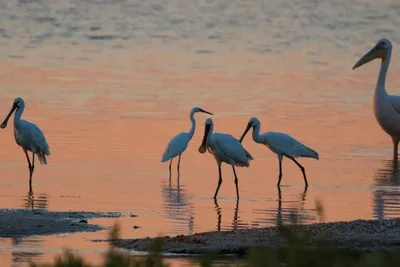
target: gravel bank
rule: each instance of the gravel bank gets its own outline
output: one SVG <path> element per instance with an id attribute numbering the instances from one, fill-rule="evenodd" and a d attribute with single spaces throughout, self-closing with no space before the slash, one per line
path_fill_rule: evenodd
<path id="1" fill-rule="evenodd" d="M 78 232 L 91 232 L 104 229 L 97 225 L 88 224 L 88 219 L 99 218 L 115 218 L 121 215 L 118 213 L 106 213 L 84 212 L 55 212 L 30 210 L 8 209 L 0 209 L 0 237 L 21 237 L 35 235 L 45 235 Z"/>
<path id="2" fill-rule="evenodd" d="M 381 221 L 375 220 L 359 220 L 344 222 L 321 223 L 305 225 L 301 226 L 310 241 L 308 245 L 313 246 L 319 240 L 328 238 L 327 246 L 339 248 L 346 248 L 369 251 L 380 250 L 395 250 L 400 249 L 400 219 L 390 219 Z M 279 235 L 279 231 L 277 227 L 268 227 L 266 228 L 258 228 L 221 232 L 211 232 L 199 233 L 187 236 L 182 235 L 174 237 L 163 237 L 165 243 L 164 248 L 164 252 L 169 253 L 177 253 L 196 254 L 208 251 L 215 252 L 221 254 L 244 254 L 249 247 L 278 247 L 283 246 L 285 242 Z M 142 239 L 122 239 L 115 242 L 118 247 L 140 251 L 147 251 L 153 238 L 144 238 Z"/>

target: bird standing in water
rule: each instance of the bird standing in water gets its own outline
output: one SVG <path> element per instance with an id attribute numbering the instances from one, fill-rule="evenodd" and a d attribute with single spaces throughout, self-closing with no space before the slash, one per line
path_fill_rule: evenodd
<path id="1" fill-rule="evenodd" d="M 19 97 L 14 100 L 11 110 L 4 120 L 0 126 L 2 129 L 6 128 L 9 119 L 15 110 L 14 121 L 14 135 L 16 143 L 22 148 L 26 156 L 28 163 L 29 168 L 30 176 L 29 184 L 31 189 L 32 181 L 32 177 L 35 165 L 34 164 L 35 156 L 36 154 L 41 164 L 47 164 L 46 156 L 50 156 L 50 150 L 45 138 L 41 130 L 36 125 L 25 120 L 21 119 L 25 106 L 24 100 Z M 31 151 L 33 156 L 32 157 L 32 163 L 29 157 L 27 151 Z"/>
<path id="2" fill-rule="evenodd" d="M 179 155 L 177 166 L 178 178 L 179 176 L 180 162 L 182 153 L 186 150 L 189 142 L 192 138 L 194 134 L 196 126 L 196 122 L 194 116 L 195 113 L 200 112 L 208 114 L 213 115 L 213 114 L 198 107 L 193 107 L 190 113 L 190 120 L 192 124 L 189 132 L 182 132 L 177 135 L 170 140 L 166 148 L 162 157 L 161 162 L 165 162 L 170 160 L 169 169 L 169 178 L 171 178 L 171 167 L 173 158 Z"/>
<path id="3" fill-rule="evenodd" d="M 253 133 L 252 135 L 254 142 L 265 145 L 273 152 L 278 155 L 279 165 L 279 180 L 277 186 L 279 186 L 282 178 L 282 161 L 284 156 L 290 159 L 301 169 L 306 187 L 308 186 L 308 183 L 304 167 L 294 158 L 299 157 L 308 157 L 313 158 L 318 160 L 319 156 L 317 152 L 309 148 L 298 141 L 292 137 L 286 134 L 277 132 L 267 132 L 263 134 L 260 134 L 260 121 L 256 118 L 251 118 L 248 122 L 248 124 L 245 130 L 240 139 L 240 142 L 242 142 L 245 136 L 250 129 L 253 128 Z"/>
<path id="4" fill-rule="evenodd" d="M 393 157 L 397 159 L 398 153 L 398 146 L 400 139 L 400 96 L 394 95 L 388 95 L 385 88 L 386 77 L 390 62 L 392 51 L 392 44 L 388 39 L 382 38 L 377 43 L 371 50 L 367 53 L 353 66 L 353 70 L 377 58 L 382 60 L 381 62 L 379 74 L 374 95 L 374 113 L 377 121 L 380 126 L 387 134 L 391 136 L 393 144 Z"/>
<path id="5" fill-rule="evenodd" d="M 219 175 L 219 179 L 217 188 L 214 197 L 215 200 L 222 182 L 221 162 L 224 162 L 232 166 L 233 172 L 234 173 L 237 197 L 239 200 L 238 180 L 235 169 L 235 166 L 242 167 L 250 167 L 250 160 L 254 159 L 250 153 L 246 151 L 240 142 L 235 138 L 232 135 L 220 133 L 213 133 L 213 122 L 211 118 L 208 118 L 205 123 L 205 130 L 203 140 L 201 145 L 199 148 L 199 152 L 203 154 L 208 150 L 214 157 L 218 165 Z"/>

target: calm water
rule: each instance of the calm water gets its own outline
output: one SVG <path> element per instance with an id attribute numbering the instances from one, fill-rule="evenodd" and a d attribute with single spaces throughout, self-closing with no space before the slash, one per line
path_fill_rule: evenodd
<path id="1" fill-rule="evenodd" d="M 394 49 L 387 90 L 393 94 L 400 85 L 399 67 L 400 5 L 395 1 L 345 0 L 323 1 L 304 0 L 287 1 L 276 0 L 252 1 L 122 0 L 85 1 L 13 0 L 0 2 L 0 116 L 6 116 L 15 96 L 22 96 L 26 102 L 25 118 L 39 125 L 45 134 L 52 152 L 48 165 L 35 168 L 33 195 L 28 194 L 28 170 L 22 150 L 15 144 L 11 126 L 1 132 L 0 166 L 2 173 L 0 181 L 0 208 L 34 208 L 52 210 L 118 211 L 127 215 L 117 220 L 121 223 L 123 237 L 187 234 L 203 231 L 235 229 L 273 225 L 280 216 L 287 220 L 291 209 L 300 208 L 304 222 L 316 221 L 315 200 L 320 198 L 326 207 L 326 221 L 397 217 L 400 213 L 400 178 L 397 167 L 391 162 L 392 146 L 390 138 L 380 129 L 373 116 L 372 99 L 379 63 L 375 61 L 355 71 L 350 70 L 355 62 L 382 37 L 392 39 Z M 223 165 L 224 179 L 217 204 L 212 199 L 217 182 L 217 166 L 211 155 L 198 153 L 206 116 L 197 113 L 197 131 L 182 159 L 180 179 L 178 183 L 174 164 L 172 180 L 168 182 L 168 164 L 159 163 L 168 139 L 176 133 L 190 128 L 188 113 L 193 106 L 199 106 L 214 113 L 215 130 L 240 136 L 250 117 L 257 116 L 262 122 L 262 131 L 282 131 L 292 135 L 320 153 L 320 160 L 304 159 L 299 161 L 306 167 L 310 187 L 304 192 L 302 174 L 292 162 L 284 160 L 281 192 L 277 191 L 278 160 L 268 149 L 252 142 L 249 135 L 243 143 L 256 159 L 248 169 L 238 168 L 241 201 L 236 203 L 232 171 L 229 166 Z M 101 262 L 100 252 L 107 248 L 105 243 L 92 243 L 91 239 L 105 238 L 106 231 L 16 239 L 0 239 L 0 259 L 4 266 L 18 266 L 31 260 L 48 261 L 65 247 L 74 248 L 96 263 Z M 110 227 L 115 220 L 97 219 L 92 221 Z M 185 260 L 170 260 L 177 267 Z"/>

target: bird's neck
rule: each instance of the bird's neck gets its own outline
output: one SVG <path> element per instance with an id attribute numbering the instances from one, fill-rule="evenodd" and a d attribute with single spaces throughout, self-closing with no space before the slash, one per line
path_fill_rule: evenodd
<path id="1" fill-rule="evenodd" d="M 257 124 L 253 129 L 252 136 L 253 140 L 257 143 L 262 143 L 262 139 L 260 135 L 260 124 Z"/>
<path id="2" fill-rule="evenodd" d="M 190 138 L 192 138 L 194 134 L 196 126 L 196 122 L 194 117 L 194 113 L 193 111 L 190 115 L 190 120 L 192 125 L 191 126 L 191 130 L 190 128 L 189 134 Z"/>
<path id="3" fill-rule="evenodd" d="M 382 90 L 383 92 L 387 92 L 385 90 L 385 85 L 387 73 L 389 67 L 391 56 L 391 50 L 388 50 L 386 54 L 386 57 L 382 61 L 379 74 L 376 89 L 378 90 Z"/>
<path id="4" fill-rule="evenodd" d="M 16 111 L 14 117 L 14 126 L 18 126 L 19 122 L 21 121 L 21 117 L 24 110 L 24 107 L 19 107 Z"/>

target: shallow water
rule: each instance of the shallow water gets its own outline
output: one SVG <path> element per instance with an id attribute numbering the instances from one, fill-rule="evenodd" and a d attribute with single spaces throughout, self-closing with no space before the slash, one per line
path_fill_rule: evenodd
<path id="1" fill-rule="evenodd" d="M 29 194 L 27 165 L 22 150 L 15 144 L 11 125 L 1 132 L 0 153 L 2 176 L 0 180 L 0 208 L 33 208 L 51 210 L 120 211 L 126 216 L 117 220 L 121 224 L 123 237 L 188 234 L 203 231 L 235 229 L 273 225 L 279 216 L 287 220 L 291 210 L 299 206 L 304 222 L 316 222 L 315 199 L 323 200 L 326 221 L 399 217 L 400 193 L 398 167 L 393 165 L 391 139 L 378 127 L 372 111 L 372 99 L 379 63 L 374 62 L 352 71 L 353 64 L 382 37 L 391 38 L 394 48 L 387 86 L 389 93 L 399 93 L 394 89 L 400 86 L 397 46 L 400 41 L 400 5 L 392 1 L 343 1 L 220 1 L 75 1 L 21 0 L 0 2 L 0 114 L 6 115 L 15 96 L 22 96 L 26 103 L 24 118 L 38 124 L 45 134 L 52 152 L 47 166 L 36 166 L 33 183 L 33 194 Z M 243 143 L 255 158 L 250 168 L 237 168 L 241 198 L 239 204 L 235 200 L 235 190 L 231 168 L 223 165 L 223 180 L 217 204 L 212 199 L 217 182 L 217 166 L 211 155 L 198 153 L 207 115 L 197 114 L 197 131 L 182 159 L 179 185 L 174 164 L 171 183 L 168 178 L 168 164 L 159 161 L 170 136 L 190 128 L 188 113 L 193 106 L 199 106 L 214 113 L 215 130 L 239 137 L 251 116 L 261 119 L 261 131 L 281 131 L 290 134 L 319 152 L 321 160 L 299 159 L 306 169 L 310 186 L 305 193 L 300 170 L 290 160 L 284 160 L 281 192 L 277 191 L 278 159 L 267 148 L 253 143 L 249 134 Z M 65 247 L 74 248 L 94 262 L 101 261 L 100 253 L 108 245 L 89 241 L 106 237 L 107 231 L 100 232 L 0 240 L 0 259 L 6 265 L 18 266 L 31 260 L 48 261 Z M 111 226 L 115 220 L 95 219 L 93 223 Z M 171 259 L 171 264 L 180 265 L 186 261 Z"/>

